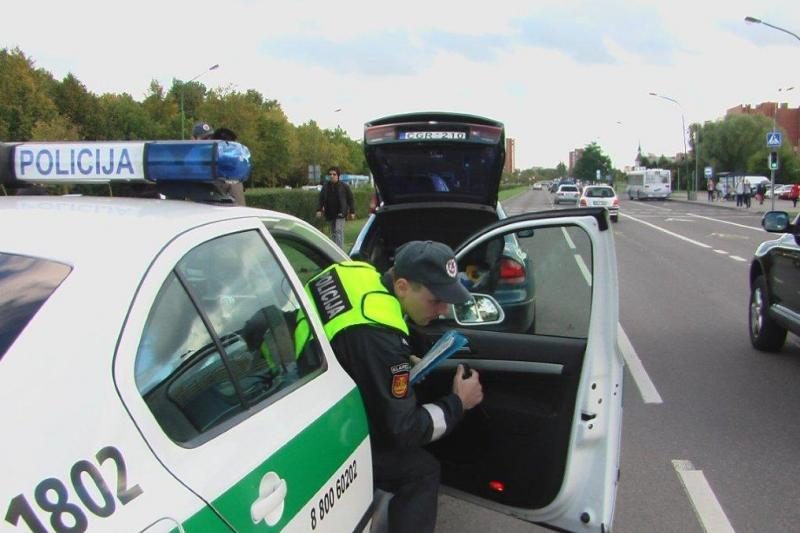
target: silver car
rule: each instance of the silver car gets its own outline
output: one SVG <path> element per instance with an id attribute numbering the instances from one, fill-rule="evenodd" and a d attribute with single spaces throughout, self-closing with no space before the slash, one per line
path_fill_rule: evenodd
<path id="1" fill-rule="evenodd" d="M 613 188 L 605 185 L 585 186 L 578 201 L 578 207 L 604 207 L 608 210 L 610 218 L 614 222 L 618 222 L 619 216 L 619 200 Z"/>
<path id="2" fill-rule="evenodd" d="M 559 205 L 561 202 L 576 204 L 581 193 L 576 185 L 572 184 L 564 184 L 559 186 L 555 194 L 554 203 Z"/>

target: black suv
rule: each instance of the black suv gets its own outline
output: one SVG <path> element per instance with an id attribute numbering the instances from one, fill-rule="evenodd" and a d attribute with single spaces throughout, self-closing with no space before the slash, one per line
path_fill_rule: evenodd
<path id="1" fill-rule="evenodd" d="M 757 249 L 750 268 L 750 295 L 749 329 L 752 346 L 763 351 L 778 351 L 783 347 L 786 337 L 787 331 L 800 335 L 800 267 L 800 226 L 797 217 L 792 223 L 788 213 L 781 211 L 770 211 L 765 214 L 762 220 L 762 228 L 771 233 L 781 233 L 780 238 L 762 243 Z"/>

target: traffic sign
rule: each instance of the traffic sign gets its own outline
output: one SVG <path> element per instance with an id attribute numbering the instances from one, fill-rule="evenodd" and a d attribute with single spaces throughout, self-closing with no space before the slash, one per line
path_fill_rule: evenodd
<path id="1" fill-rule="evenodd" d="M 713 168 L 710 166 L 706 166 L 704 169 L 704 173 L 705 177 L 709 178 L 712 177 L 713 173 Z"/>
<path id="2" fill-rule="evenodd" d="M 777 131 L 767 132 L 766 141 L 766 145 L 771 148 L 776 147 L 780 147 L 782 143 L 782 133 Z"/>

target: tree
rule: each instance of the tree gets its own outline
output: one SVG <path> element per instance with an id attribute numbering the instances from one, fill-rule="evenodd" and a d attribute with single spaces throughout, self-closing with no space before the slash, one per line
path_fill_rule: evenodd
<path id="1" fill-rule="evenodd" d="M 56 117 L 57 109 L 45 86 L 48 75 L 35 69 L 33 61 L 26 57 L 18 48 L 11 51 L 0 48 L 0 136 L 3 140 L 22 141 L 31 140 L 34 126 L 40 121 L 49 121 Z"/>
<path id="2" fill-rule="evenodd" d="M 602 149 L 595 143 L 593 142 L 584 148 L 582 155 L 577 161 L 573 170 L 573 176 L 581 180 L 589 182 L 593 181 L 597 179 L 597 171 L 600 170 L 600 176 L 604 177 L 610 174 L 612 168 L 610 158 L 602 152 Z"/>
<path id="3" fill-rule="evenodd" d="M 100 125 L 98 97 L 88 91 L 82 82 L 70 73 L 59 83 L 55 83 L 53 89 L 53 99 L 58 109 L 60 115 L 69 120 L 77 129 L 81 138 L 94 139 L 98 137 Z"/>

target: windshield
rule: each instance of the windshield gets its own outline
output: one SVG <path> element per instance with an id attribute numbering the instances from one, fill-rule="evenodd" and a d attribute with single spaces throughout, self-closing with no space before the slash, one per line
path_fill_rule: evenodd
<path id="1" fill-rule="evenodd" d="M 71 271 L 71 267 L 57 262 L 18 255 L 0 253 L 0 360 L 39 309 Z"/>

